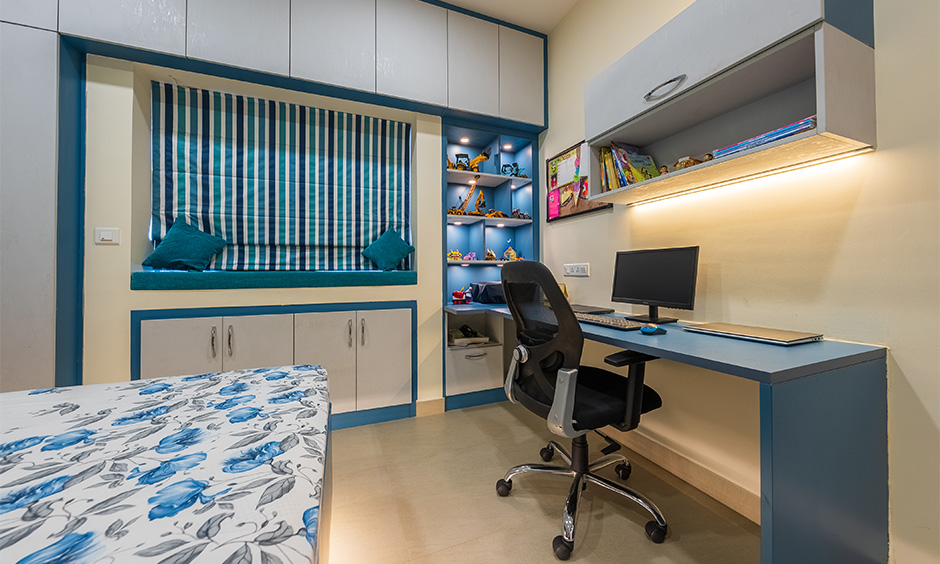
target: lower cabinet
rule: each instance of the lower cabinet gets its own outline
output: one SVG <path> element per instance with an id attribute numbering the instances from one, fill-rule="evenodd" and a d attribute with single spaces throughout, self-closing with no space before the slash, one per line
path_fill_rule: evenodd
<path id="1" fill-rule="evenodd" d="M 378 309 L 374 310 L 299 313 L 294 315 L 294 357 L 297 364 L 313 363 L 322 365 L 327 371 L 334 414 L 405 404 L 412 402 L 412 346 L 413 332 L 411 311 L 407 309 Z"/>
<path id="2" fill-rule="evenodd" d="M 213 317 L 145 318 L 140 320 L 139 339 L 139 374 L 141 379 L 298 364 L 317 364 L 327 369 L 333 413 L 344 413 L 412 403 L 414 329 L 411 309 L 393 307 L 404 302 L 396 302 L 386 309 L 284 313 L 265 315 L 226 315 Z M 366 304 L 349 304 L 353 309 Z"/>
<path id="3" fill-rule="evenodd" d="M 141 324 L 140 375 L 141 379 L 293 364 L 293 315 L 270 315 L 143 320 Z"/>
<path id="4" fill-rule="evenodd" d="M 464 313 L 458 315 L 447 313 L 448 335 L 465 326 L 490 339 L 487 343 L 462 346 L 452 344 L 449 337 L 445 357 L 445 389 L 447 397 L 503 387 L 506 373 L 503 347 L 504 323 L 501 317 L 481 312 L 468 314 Z"/>

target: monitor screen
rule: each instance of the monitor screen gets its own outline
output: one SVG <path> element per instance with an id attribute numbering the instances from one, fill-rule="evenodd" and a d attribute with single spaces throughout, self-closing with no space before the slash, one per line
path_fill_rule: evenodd
<path id="1" fill-rule="evenodd" d="M 618 252 L 616 256 L 611 300 L 615 302 L 646 305 L 650 306 L 650 316 L 639 316 L 639 319 L 655 322 L 666 322 L 658 318 L 657 307 L 666 307 L 680 309 L 693 309 L 696 283 L 699 246 L 688 247 L 639 250 Z"/>

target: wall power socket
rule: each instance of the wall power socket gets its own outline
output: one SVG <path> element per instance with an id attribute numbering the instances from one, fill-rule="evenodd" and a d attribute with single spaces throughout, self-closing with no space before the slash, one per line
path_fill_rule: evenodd
<path id="1" fill-rule="evenodd" d="M 573 263 L 571 264 L 564 264 L 564 276 L 583 277 L 590 277 L 590 263 Z"/>

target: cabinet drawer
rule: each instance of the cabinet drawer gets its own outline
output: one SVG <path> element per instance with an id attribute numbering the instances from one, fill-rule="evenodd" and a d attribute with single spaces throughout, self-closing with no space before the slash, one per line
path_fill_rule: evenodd
<path id="1" fill-rule="evenodd" d="M 589 82 L 585 88 L 585 137 L 590 140 L 648 110 L 678 94 L 821 20 L 823 16 L 823 3 L 819 0 L 793 0 L 785 3 L 768 0 L 698 0 Z M 655 89 L 654 96 L 648 100 L 643 97 Z M 683 78 L 656 89 L 661 85 L 675 78 Z"/>
<path id="2" fill-rule="evenodd" d="M 449 348 L 446 353 L 446 395 L 451 396 L 458 394 L 502 387 L 504 383 L 505 374 L 503 369 L 502 352 L 502 346 L 485 347 Z"/>

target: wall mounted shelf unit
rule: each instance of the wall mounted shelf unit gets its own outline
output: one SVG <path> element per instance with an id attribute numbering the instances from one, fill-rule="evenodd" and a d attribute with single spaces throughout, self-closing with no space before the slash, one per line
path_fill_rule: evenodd
<path id="1" fill-rule="evenodd" d="M 871 150 L 875 147 L 874 48 L 823 20 L 835 12 L 828 2 L 798 0 L 785 8 L 765 0 L 746 2 L 735 0 L 699 0 L 587 84 L 585 92 L 585 128 L 590 150 L 591 199 L 611 203 L 636 204 L 715 187 Z M 670 173 L 607 192 L 601 190 L 599 151 L 613 142 L 638 147 L 641 153 L 651 155 L 657 166 L 669 165 Z M 816 128 L 675 172 L 672 165 L 682 157 L 704 155 L 812 116 L 816 117 Z M 653 76 L 649 84 L 636 78 Z M 657 62 L 656 68 L 649 66 L 651 56 Z"/>

